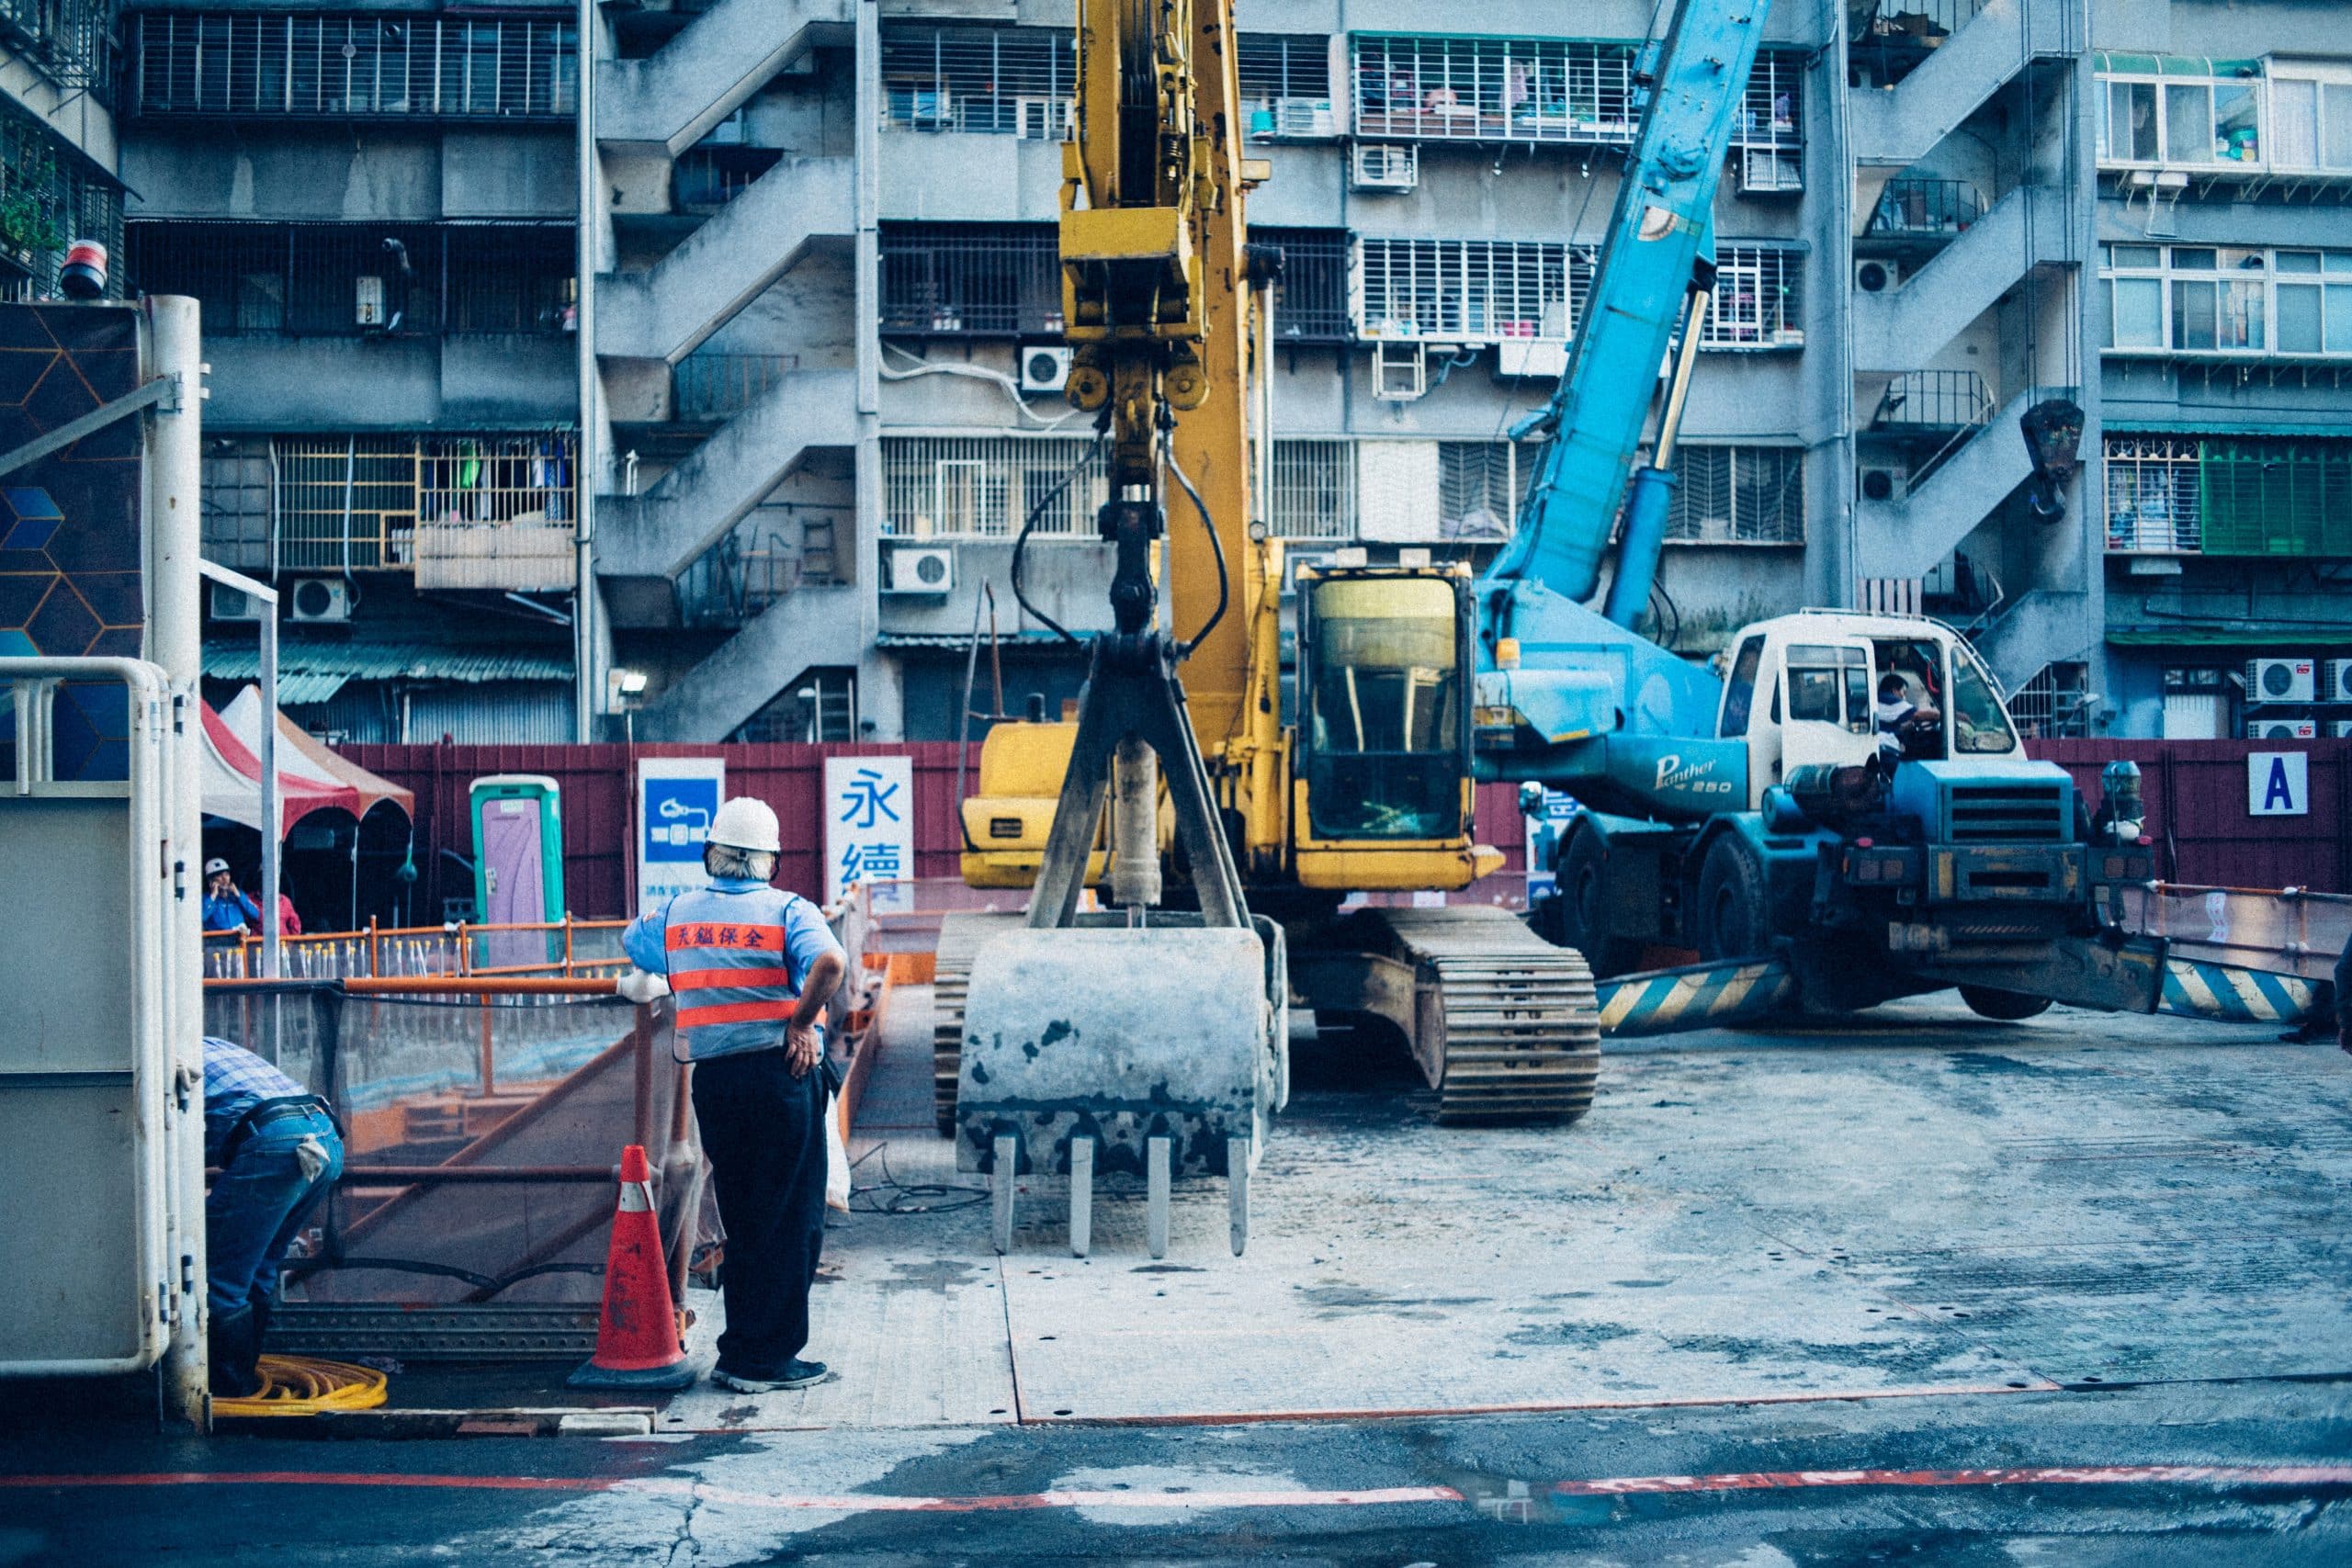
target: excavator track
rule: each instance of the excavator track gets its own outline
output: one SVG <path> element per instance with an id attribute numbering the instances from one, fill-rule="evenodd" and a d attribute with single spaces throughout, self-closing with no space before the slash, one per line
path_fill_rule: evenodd
<path id="1" fill-rule="evenodd" d="M 943 1138 L 956 1134 L 959 1069 L 969 974 L 976 951 L 988 936 L 1023 925 L 1022 915 L 989 912 L 961 912 L 945 915 L 938 942 L 933 986 L 934 1030 L 934 1106 L 936 1128 Z"/>
<path id="2" fill-rule="evenodd" d="M 1445 1124 L 1576 1120 L 1591 1108 L 1600 1067 L 1600 1025 L 1594 981 L 1581 954 L 1549 944 L 1507 910 L 1470 906 L 1439 909 L 1385 909 L 1378 912 L 1395 956 L 1415 970 L 1414 1053 L 1441 1095 L 1437 1120 Z"/>

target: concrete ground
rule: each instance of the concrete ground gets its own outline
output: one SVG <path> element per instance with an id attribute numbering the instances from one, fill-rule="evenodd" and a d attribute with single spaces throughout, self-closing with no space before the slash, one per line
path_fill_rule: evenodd
<path id="1" fill-rule="evenodd" d="M 650 1441 L 164 1442 L 101 1431 L 0 1439 L 0 1562 L 212 1562 L 336 1542 L 335 1562 L 462 1561 L 516 1546 L 569 1562 L 1291 1560 L 1303 1562 L 1677 1562 L 2352 1561 L 2352 1324 L 2343 1221 L 2352 1153 L 2352 1058 L 2250 1029 L 2062 1013 L 2000 1026 L 1942 1002 L 1910 1003 L 1843 1029 L 1691 1036 L 1610 1052 L 1595 1111 L 1571 1130 L 1439 1131 L 1402 1060 L 1340 1039 L 1301 1045 L 1299 1090 L 1261 1165 L 1249 1255 L 1228 1256 L 1220 1187 L 1181 1190 L 1169 1257 L 1148 1258 L 1137 1199 L 1099 1197 L 1092 1258 L 1068 1256 L 1059 1192 L 1027 1191 L 1013 1255 L 989 1249 L 986 1208 L 928 1125 L 926 997 L 902 987 L 858 1143 L 858 1212 L 833 1229 L 812 1350 L 842 1373 L 818 1389 L 751 1398 L 701 1386 L 670 1402 Z"/>

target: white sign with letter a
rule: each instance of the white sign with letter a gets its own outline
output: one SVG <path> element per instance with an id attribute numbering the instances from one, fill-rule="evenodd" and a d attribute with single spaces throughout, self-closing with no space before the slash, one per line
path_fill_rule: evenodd
<path id="1" fill-rule="evenodd" d="M 2248 755 L 2248 810 L 2251 817 L 2302 816 L 2309 813 L 2308 753 L 2299 752 L 2253 752 Z"/>

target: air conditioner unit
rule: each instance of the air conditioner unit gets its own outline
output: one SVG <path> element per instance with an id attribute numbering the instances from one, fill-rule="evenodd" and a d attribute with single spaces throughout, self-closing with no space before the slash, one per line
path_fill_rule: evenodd
<path id="1" fill-rule="evenodd" d="M 311 578 L 295 581 L 286 600 L 288 620 L 298 623 L 344 623 L 350 621 L 352 610 L 349 583 L 342 579 Z"/>
<path id="2" fill-rule="evenodd" d="M 2245 700 L 2249 705 L 2296 703 L 2310 703 L 2317 700 L 2314 660 L 2308 659 L 2272 657 L 2247 660 L 2245 671 Z"/>
<path id="3" fill-rule="evenodd" d="M 2245 720 L 2245 737 L 2250 739 L 2267 740 L 2290 740 L 2317 739 L 2319 727 L 2316 721 L 2309 717 L 2296 718 L 2266 716 Z"/>
<path id="4" fill-rule="evenodd" d="M 1895 288 L 1901 283 L 1903 275 L 1899 265 L 1892 261 L 1862 257 L 1854 262 L 1854 289 L 1862 294 L 1880 294 Z"/>
<path id="5" fill-rule="evenodd" d="M 1532 378 L 1555 381 L 1566 373 L 1567 355 L 1566 344 L 1562 341 L 1505 336 L 1497 343 L 1498 355 L 1496 374 L 1498 378 Z"/>
<path id="6" fill-rule="evenodd" d="M 2352 703 L 2352 660 L 2330 660 L 2323 662 L 2320 668 L 2320 701 L 2333 703 Z"/>
<path id="7" fill-rule="evenodd" d="M 364 327 L 383 328 L 387 320 L 383 277 L 372 276 L 363 276 L 356 278 L 356 324 Z"/>
<path id="8" fill-rule="evenodd" d="M 1410 144 L 1357 143 L 1352 149 L 1351 184 L 1355 190 L 1405 192 L 1415 188 L 1418 182 L 1418 148 Z"/>
<path id="9" fill-rule="evenodd" d="M 259 622 L 268 615 L 268 605 L 242 589 L 217 582 L 210 585 L 210 613 L 213 619 L 220 621 Z"/>
<path id="10" fill-rule="evenodd" d="M 1330 99 L 1284 98 L 1275 102 L 1274 110 L 1278 134 L 1292 137 L 1328 137 L 1336 133 L 1333 107 Z"/>
<path id="11" fill-rule="evenodd" d="M 950 547 L 936 546 L 900 546 L 889 552 L 885 592 L 894 594 L 942 595 L 950 592 L 954 585 L 955 551 Z"/>
<path id="12" fill-rule="evenodd" d="M 1020 348 L 1020 387 L 1023 393 L 1049 394 L 1064 390 L 1070 373 L 1072 352 L 1069 347 L 1027 344 Z"/>
<path id="13" fill-rule="evenodd" d="M 1901 502 L 1907 498 L 1908 474 L 1903 468 L 1882 464 L 1863 464 L 1860 470 L 1858 487 L 1860 497 L 1867 502 Z"/>

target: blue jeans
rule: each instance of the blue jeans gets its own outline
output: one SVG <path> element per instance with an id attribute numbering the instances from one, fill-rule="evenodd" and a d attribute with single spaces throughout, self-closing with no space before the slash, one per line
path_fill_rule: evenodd
<path id="1" fill-rule="evenodd" d="M 207 1199 L 208 1290 L 210 1311 L 216 1317 L 242 1309 L 257 1296 L 266 1301 L 274 1297 L 279 1264 L 296 1233 L 316 1201 L 342 1172 L 344 1160 L 341 1139 L 324 1111 L 313 1110 L 268 1121 L 248 1137 L 213 1184 Z M 327 1167 L 315 1180 L 305 1177 L 294 1149 L 305 1136 L 315 1134 L 330 1155 Z"/>

